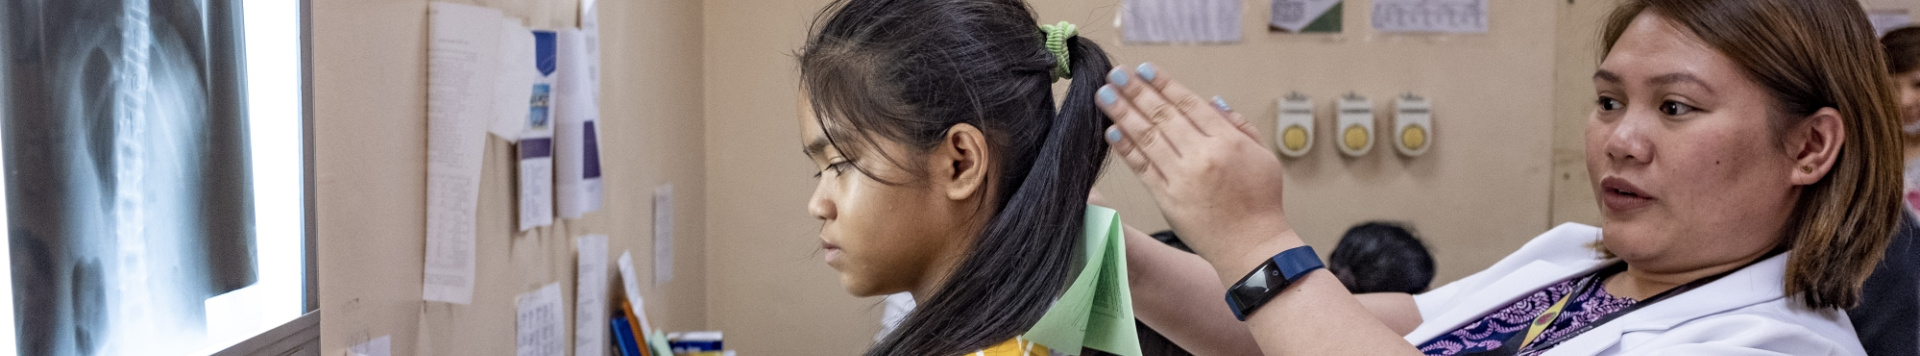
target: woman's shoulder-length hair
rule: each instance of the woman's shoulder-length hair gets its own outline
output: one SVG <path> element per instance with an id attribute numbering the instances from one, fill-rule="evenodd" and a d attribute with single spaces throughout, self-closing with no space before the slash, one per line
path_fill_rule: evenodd
<path id="1" fill-rule="evenodd" d="M 1822 108 L 1835 108 L 1843 123 L 1845 140 L 1834 166 L 1823 179 L 1804 188 L 1786 225 L 1780 247 L 1792 249 L 1783 285 L 1786 295 L 1799 298 L 1802 305 L 1811 309 L 1849 308 L 1859 302 L 1862 284 L 1878 263 L 1901 217 L 1900 141 L 1897 102 L 1880 46 L 1861 6 L 1854 0 L 1629 0 L 1614 10 L 1605 23 L 1602 56 L 1609 51 L 1637 16 L 1646 12 L 1668 20 L 1731 59 L 1777 101 L 1769 124 L 1780 133 Z"/>

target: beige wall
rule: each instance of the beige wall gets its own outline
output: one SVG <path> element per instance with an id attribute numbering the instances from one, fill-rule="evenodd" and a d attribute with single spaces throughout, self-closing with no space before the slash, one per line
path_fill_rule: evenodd
<path id="1" fill-rule="evenodd" d="M 803 203 L 813 190 L 815 168 L 801 152 L 796 114 L 797 73 L 791 54 L 802 44 L 809 19 L 826 1 L 713 0 L 704 3 L 706 83 L 707 157 L 709 251 L 709 326 L 726 332 L 727 346 L 745 355 L 854 355 L 870 345 L 881 315 L 877 298 L 860 299 L 848 296 L 819 255 L 818 223 L 807 214 Z"/>
<path id="2" fill-rule="evenodd" d="M 1082 25 L 1082 34 L 1103 44 L 1121 64 L 1154 61 L 1198 90 L 1221 95 L 1262 128 L 1263 140 L 1271 142 L 1276 99 L 1293 90 L 1311 95 L 1319 108 L 1319 143 L 1308 157 L 1286 160 L 1289 216 L 1310 243 L 1328 251 L 1347 226 L 1369 219 L 1402 220 L 1417 226 L 1439 256 L 1440 281 L 1453 280 L 1484 267 L 1549 226 L 1556 8 L 1558 1 L 1493 1 L 1492 33 L 1481 35 L 1384 35 L 1367 30 L 1367 0 L 1348 0 L 1344 35 L 1286 35 L 1265 33 L 1266 1 L 1247 1 L 1243 43 L 1212 46 L 1123 45 L 1111 21 L 1120 0 L 1033 0 L 1043 24 L 1066 20 Z M 706 110 L 709 195 L 710 326 L 727 331 L 729 345 L 745 354 L 840 355 L 856 353 L 871 344 L 879 314 L 878 299 L 847 296 L 817 254 L 817 222 L 807 216 L 803 203 L 812 190 L 811 165 L 800 153 L 794 114 L 797 73 L 789 55 L 802 43 L 807 22 L 824 1 L 711 0 L 705 3 Z M 1406 160 L 1382 145 L 1360 159 L 1343 159 L 1331 145 L 1331 98 L 1350 91 L 1373 97 L 1377 110 L 1388 110 L 1391 97 L 1409 91 L 1432 98 L 1435 104 L 1435 146 L 1424 156 Z M 1167 227 L 1137 181 L 1114 160 L 1100 187 L 1128 222 L 1150 231 Z M 1391 118 L 1381 114 L 1376 127 L 1387 127 Z"/>
<path id="3" fill-rule="evenodd" d="M 632 248 L 640 275 L 651 275 L 652 190 L 658 184 L 673 183 L 676 196 L 676 280 L 659 288 L 642 282 L 653 323 L 678 330 L 706 328 L 705 178 L 701 107 L 701 27 L 699 3 L 667 0 L 601 1 L 604 95 L 602 123 L 606 203 L 601 211 L 524 234 L 513 231 L 510 145 L 494 138 L 487 145 L 477 240 L 477 279 L 472 305 L 420 302 L 424 243 L 426 119 L 426 0 L 315 0 L 312 9 L 320 296 L 324 354 L 340 355 L 350 344 L 391 334 L 395 355 L 510 355 L 514 347 L 514 297 L 550 282 L 560 282 L 569 302 L 574 294 L 573 236 L 608 233 L 614 253 Z M 498 8 L 536 28 L 575 27 L 576 0 L 498 0 L 468 2 Z"/>
<path id="4" fill-rule="evenodd" d="M 1585 165 L 1584 130 L 1596 99 L 1591 79 L 1599 63 L 1600 33 L 1605 17 L 1619 1 L 1613 0 L 1578 0 L 1567 2 L 1558 7 L 1559 24 L 1556 28 L 1556 40 L 1552 167 L 1552 201 L 1550 221 L 1561 222 L 1566 221 L 1583 223 L 1597 226 L 1601 224 L 1601 217 Z"/>

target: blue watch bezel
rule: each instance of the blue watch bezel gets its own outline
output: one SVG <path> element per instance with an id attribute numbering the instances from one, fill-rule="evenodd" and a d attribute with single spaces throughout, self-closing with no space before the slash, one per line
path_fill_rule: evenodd
<path id="1" fill-rule="evenodd" d="M 1244 321 L 1253 312 L 1261 307 L 1307 273 L 1325 267 L 1316 252 L 1309 246 L 1304 245 L 1283 251 L 1269 258 L 1247 275 L 1228 288 L 1225 299 L 1237 320 Z"/>

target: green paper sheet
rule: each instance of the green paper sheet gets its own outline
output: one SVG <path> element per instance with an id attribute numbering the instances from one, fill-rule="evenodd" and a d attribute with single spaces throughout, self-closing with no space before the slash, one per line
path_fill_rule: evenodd
<path id="1" fill-rule="evenodd" d="M 655 330 L 654 333 L 646 338 L 647 343 L 646 347 L 650 348 L 650 354 L 657 356 L 662 356 L 673 355 L 666 335 L 663 331 Z"/>
<path id="2" fill-rule="evenodd" d="M 1061 297 L 1026 335 L 1027 339 L 1048 347 L 1052 351 L 1073 355 L 1079 354 L 1083 347 L 1124 356 L 1140 356 L 1142 352 L 1139 347 L 1132 309 L 1125 256 L 1125 243 L 1119 218 L 1114 210 L 1089 204 L 1086 210 L 1085 242 L 1086 264 Z"/>

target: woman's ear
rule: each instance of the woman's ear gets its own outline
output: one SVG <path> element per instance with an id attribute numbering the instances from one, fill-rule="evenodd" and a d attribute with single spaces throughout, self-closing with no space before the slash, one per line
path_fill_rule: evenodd
<path id="1" fill-rule="evenodd" d="M 1791 183 L 1797 185 L 1810 185 L 1816 183 L 1826 176 L 1836 162 L 1846 138 L 1843 122 L 1834 108 L 1821 108 L 1788 133 L 1788 152 L 1793 155 L 1794 165 L 1789 177 Z"/>
<path id="2" fill-rule="evenodd" d="M 989 160 L 991 156 L 983 132 L 973 125 L 962 123 L 948 129 L 943 139 L 930 156 L 935 180 L 945 192 L 948 199 L 956 201 L 974 198 L 987 189 Z"/>

